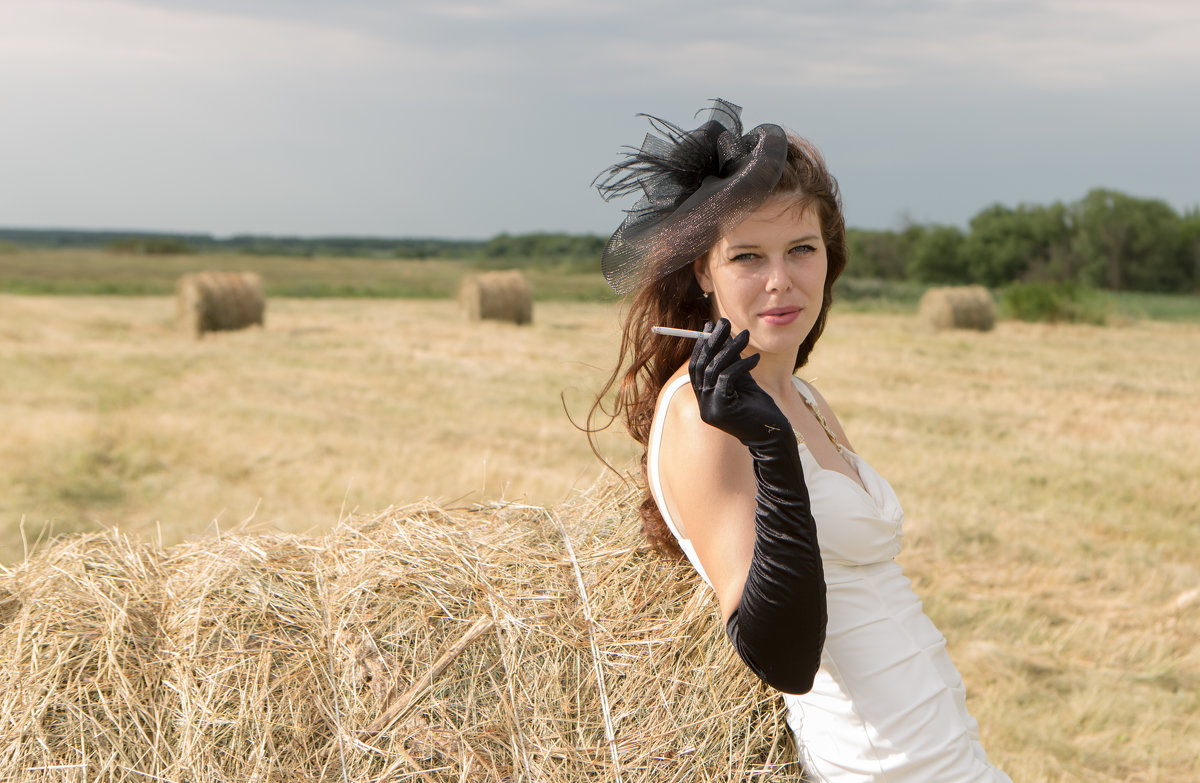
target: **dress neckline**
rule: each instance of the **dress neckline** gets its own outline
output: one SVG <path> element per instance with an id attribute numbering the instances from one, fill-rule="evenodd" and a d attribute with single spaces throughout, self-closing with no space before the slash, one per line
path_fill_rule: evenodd
<path id="1" fill-rule="evenodd" d="M 808 446 L 803 435 L 794 426 L 792 429 L 798 445 L 803 447 L 820 470 L 840 475 L 847 479 L 861 491 L 874 499 L 863 477 L 862 464 L 858 455 L 843 444 L 831 428 L 815 401 L 811 397 L 806 383 L 793 375 L 793 382 L 804 404 L 813 414 L 847 466 L 856 474 L 858 479 L 842 471 L 822 466 Z"/>

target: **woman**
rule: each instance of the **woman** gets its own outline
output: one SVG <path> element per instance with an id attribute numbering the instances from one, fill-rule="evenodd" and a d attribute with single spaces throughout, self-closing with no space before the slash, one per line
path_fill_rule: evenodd
<path id="1" fill-rule="evenodd" d="M 816 780 L 933 783 L 940 781 L 1010 781 L 987 762 L 974 721 L 965 709 L 965 690 L 938 634 L 893 558 L 899 551 L 902 511 L 890 485 L 856 454 L 826 401 L 792 373 L 805 364 L 826 323 L 834 283 L 846 265 L 845 230 L 836 183 L 813 146 L 773 125 L 762 125 L 743 135 L 739 107 L 718 99 L 702 125 L 691 132 L 650 117 L 663 139 L 653 135 L 603 174 L 598 187 L 606 199 L 634 192 L 644 194 L 608 243 L 602 267 L 617 293 L 631 293 L 618 366 L 604 391 L 616 386 L 617 413 L 645 449 L 643 463 L 650 495 L 641 508 L 646 535 L 662 552 L 684 553 L 717 595 L 729 639 L 752 672 L 787 695 L 788 719 L 810 775 Z M 696 341 L 650 332 L 655 325 L 705 331 Z"/>

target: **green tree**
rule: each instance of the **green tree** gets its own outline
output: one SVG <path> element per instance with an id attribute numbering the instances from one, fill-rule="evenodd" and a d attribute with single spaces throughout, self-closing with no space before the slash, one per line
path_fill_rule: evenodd
<path id="1" fill-rule="evenodd" d="M 970 222 L 970 231 L 961 249 L 972 280 L 994 288 L 1016 280 L 1037 279 L 1066 280 L 1075 277 L 1070 262 L 1071 229 L 1066 208 L 1060 202 L 1049 206 L 1021 204 L 1015 210 L 997 203 L 981 211 Z"/>
<path id="2" fill-rule="evenodd" d="M 905 262 L 898 233 L 891 231 L 882 231 L 847 229 L 847 244 L 849 256 L 846 275 L 858 278 L 870 278 L 888 280 L 900 280 L 905 278 Z"/>
<path id="3" fill-rule="evenodd" d="M 1192 291 L 1200 293 L 1200 206 L 1195 206 L 1181 217 L 1180 232 L 1182 251 L 1182 266 L 1187 270 L 1190 278 Z"/>
<path id="4" fill-rule="evenodd" d="M 1073 247 L 1084 283 L 1116 290 L 1177 291 L 1191 289 L 1194 283 L 1194 263 L 1189 256 L 1184 226 L 1178 215 L 1164 201 L 1141 199 L 1105 189 L 1094 189 L 1073 206 L 1074 239 Z"/>
<path id="5" fill-rule="evenodd" d="M 918 282 L 955 284 L 971 282 L 971 275 L 962 252 L 964 236 L 962 231 L 952 226 L 928 226 L 914 237 L 907 255 L 906 268 L 908 278 Z"/>

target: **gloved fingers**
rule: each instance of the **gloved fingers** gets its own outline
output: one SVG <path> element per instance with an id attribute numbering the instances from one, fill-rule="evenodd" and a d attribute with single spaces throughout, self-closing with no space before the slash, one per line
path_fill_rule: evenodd
<path id="1" fill-rule="evenodd" d="M 750 356 L 741 358 L 731 364 L 727 368 L 717 379 L 714 386 L 714 391 L 718 398 L 727 399 L 736 398 L 738 387 L 745 388 L 747 375 L 759 361 L 762 355 L 757 353 Z M 749 378 L 749 385 L 756 386 L 754 380 Z"/>
<path id="2" fill-rule="evenodd" d="M 704 369 L 704 388 L 709 389 L 715 386 L 719 377 L 726 369 L 739 360 L 749 341 L 749 332 L 745 330 L 725 343 Z"/>
<path id="3" fill-rule="evenodd" d="M 718 332 L 721 327 L 721 321 L 716 323 L 709 321 L 704 325 L 703 330 L 706 334 L 715 334 L 715 336 L 696 340 L 689 363 L 689 374 L 694 388 L 698 394 L 703 387 L 704 379 L 704 370 L 719 346 L 720 342 L 724 339 Z"/>

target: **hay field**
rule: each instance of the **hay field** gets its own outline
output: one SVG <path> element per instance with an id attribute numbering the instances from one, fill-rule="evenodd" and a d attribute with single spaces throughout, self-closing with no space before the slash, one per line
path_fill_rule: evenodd
<path id="1" fill-rule="evenodd" d="M 0 418 L 7 424 L 0 445 L 0 555 L 7 562 L 22 555 L 21 522 L 31 542 L 48 523 L 54 532 L 95 530 L 97 523 L 141 531 L 161 530 L 165 543 L 247 520 L 289 532 L 328 529 L 350 510 L 372 511 L 427 496 L 448 503 L 503 497 L 552 504 L 595 482 L 605 471 L 564 415 L 560 392 L 582 414 L 614 349 L 612 311 L 590 305 L 539 304 L 531 327 L 491 322 L 467 323 L 452 302 L 417 300 L 270 300 L 266 328 L 209 335 L 199 342 L 178 331 L 171 298 L 31 297 L 0 295 L 0 357 L 6 372 L 0 388 Z M 623 462 L 630 451 L 615 437 L 610 453 Z"/>
<path id="2" fill-rule="evenodd" d="M 1119 327 L 1047 326 L 1002 321 L 990 334 L 927 331 L 913 316 L 836 312 L 807 372 L 839 411 L 854 446 L 894 484 L 907 510 L 904 563 L 963 675 L 990 754 L 1017 781 L 1174 781 L 1200 778 L 1200 403 L 1200 325 L 1135 322 Z M 20 519 L 29 538 L 51 516 L 59 530 L 89 528 L 98 522 L 160 533 L 167 543 L 248 517 L 287 530 L 328 529 L 351 508 L 371 511 L 429 495 L 455 505 L 500 495 L 553 505 L 602 476 L 582 438 L 566 421 L 557 395 L 566 387 L 571 408 L 582 412 L 612 352 L 616 332 L 614 307 L 538 304 L 532 327 L 467 323 L 447 301 L 271 301 L 265 328 L 195 342 L 175 333 L 168 299 L 70 299 L 0 296 L 0 354 L 6 367 L 0 405 L 8 436 L 0 444 L 0 500 L 9 561 L 21 556 Z M 629 450 L 615 437 L 603 445 L 615 462 L 628 464 Z"/>

